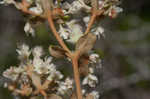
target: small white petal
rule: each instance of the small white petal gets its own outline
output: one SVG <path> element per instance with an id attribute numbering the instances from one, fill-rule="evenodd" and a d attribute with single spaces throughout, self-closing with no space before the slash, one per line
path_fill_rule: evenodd
<path id="1" fill-rule="evenodd" d="M 70 39 L 67 40 L 68 42 L 73 43 L 73 44 L 77 42 L 79 38 L 83 35 L 82 28 L 82 27 L 79 23 L 79 21 L 74 19 L 75 20 L 72 20 L 68 22 L 66 22 L 67 25 L 70 30 L 71 30 Z"/>
<path id="2" fill-rule="evenodd" d="M 16 2 L 13 0 L 4 0 L 0 2 L 0 4 L 14 4 Z"/>
<path id="3" fill-rule="evenodd" d="M 90 74 L 86 77 L 85 77 L 82 83 L 84 85 L 89 85 L 91 87 L 95 87 L 98 82 L 98 80 L 96 76 L 91 74 Z"/>
<path id="4" fill-rule="evenodd" d="M 97 91 L 93 91 L 89 94 L 91 95 L 95 98 L 93 99 L 99 99 L 100 96 L 98 92 Z"/>
<path id="5" fill-rule="evenodd" d="M 87 16 L 83 18 L 83 20 L 86 25 L 87 27 L 88 25 L 88 21 L 89 23 L 90 18 L 91 17 Z"/>
<path id="6" fill-rule="evenodd" d="M 43 48 L 40 46 L 36 46 L 32 51 L 34 57 L 41 57 L 42 56 L 44 52 L 43 53 Z"/>
<path id="7" fill-rule="evenodd" d="M 39 15 L 43 13 L 43 10 L 40 4 L 36 3 L 36 7 L 29 8 L 29 10 Z"/>
<path id="8" fill-rule="evenodd" d="M 17 80 L 17 79 L 19 76 L 20 71 L 16 72 L 18 71 L 14 70 L 18 68 L 16 67 L 10 67 L 10 68 L 3 72 L 3 76 L 7 78 L 12 80 L 13 81 Z"/>
<path id="9" fill-rule="evenodd" d="M 27 58 L 30 56 L 31 52 L 29 49 L 29 46 L 25 44 L 22 44 L 22 45 L 17 48 L 19 49 L 16 49 L 16 50 L 19 55 L 20 56 L 18 56 L 20 60 Z"/>
<path id="10" fill-rule="evenodd" d="M 90 55 L 89 58 L 91 62 L 92 63 L 96 63 L 98 58 L 99 58 L 99 55 L 95 53 L 94 53 Z"/>
<path id="11" fill-rule="evenodd" d="M 68 39 L 71 32 L 69 29 L 65 28 L 60 24 L 59 27 L 60 27 L 59 32 L 58 32 L 63 39 Z"/>
<path id="12" fill-rule="evenodd" d="M 35 36 L 35 30 L 32 28 L 30 23 L 28 21 L 25 25 L 24 30 L 27 35 L 32 34 L 30 35 Z"/>
<path id="13" fill-rule="evenodd" d="M 89 70 L 90 73 L 94 73 L 94 69 L 90 67 Z"/>

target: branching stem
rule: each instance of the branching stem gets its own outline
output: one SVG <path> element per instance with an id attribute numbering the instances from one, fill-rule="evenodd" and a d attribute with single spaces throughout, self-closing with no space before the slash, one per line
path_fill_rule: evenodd
<path id="1" fill-rule="evenodd" d="M 75 57 L 72 59 L 72 63 L 74 72 L 74 76 L 76 85 L 77 99 L 82 99 L 82 94 L 80 82 L 80 74 L 79 76 L 80 72 L 79 74 L 78 61 L 78 56 L 77 58 L 75 54 Z"/>
<path id="2" fill-rule="evenodd" d="M 85 32 L 86 35 L 90 30 L 93 24 L 94 23 L 97 16 L 95 13 L 93 13 L 88 24 L 88 26 Z"/>
<path id="3" fill-rule="evenodd" d="M 74 72 L 74 77 L 76 85 L 77 98 L 79 99 L 83 99 L 82 96 L 80 81 L 80 75 L 78 65 L 78 63 L 80 55 L 79 56 L 80 52 L 81 51 L 77 52 L 79 51 L 71 52 L 70 50 L 66 45 L 63 40 L 60 36 L 56 30 L 53 20 L 52 14 L 52 10 L 50 8 L 49 10 L 50 6 L 48 7 L 47 5 L 45 2 L 45 4 L 46 6 L 44 7 L 47 7 L 45 10 L 47 10 L 46 12 L 46 16 L 44 15 L 38 15 L 35 13 L 28 10 L 28 4 L 25 3 L 27 3 L 26 0 L 22 0 L 24 1 L 21 4 L 22 8 L 21 6 L 22 9 L 20 9 L 24 12 L 32 15 L 41 17 L 48 20 L 49 24 L 49 26 L 51 29 L 54 35 L 59 43 L 63 49 L 67 51 L 66 55 L 70 58 L 72 59 L 73 70 Z M 92 13 L 92 15 L 88 24 L 88 26 L 85 32 L 85 34 L 89 32 L 92 26 L 95 21 L 97 16 L 101 15 L 104 12 L 102 11 L 98 11 L 97 13 L 97 10 L 93 10 Z M 44 90 L 39 90 L 42 95 L 46 97 L 46 94 Z M 47 82 L 43 85 L 46 85 L 43 87 L 47 87 L 47 85 L 51 82 Z M 46 0 L 44 1 L 47 2 L 49 1 Z"/>

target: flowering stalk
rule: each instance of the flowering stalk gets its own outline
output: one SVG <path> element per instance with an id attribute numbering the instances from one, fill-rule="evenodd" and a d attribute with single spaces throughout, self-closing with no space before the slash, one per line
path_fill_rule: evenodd
<path id="1" fill-rule="evenodd" d="M 92 14 L 89 22 L 86 30 L 85 33 L 86 34 L 89 32 L 97 17 L 102 15 L 104 11 L 104 9 L 99 10 L 99 5 L 98 0 L 91 0 L 92 8 L 91 13 L 92 11 Z"/>
<path id="2" fill-rule="evenodd" d="M 69 90 L 73 96 L 72 98 L 83 99 L 83 98 L 90 99 L 99 99 L 99 95 L 97 91 L 92 91 L 94 92 L 88 93 L 82 92 L 80 80 L 80 76 L 84 77 L 82 85 L 87 85 L 90 87 L 95 87 L 98 82 L 98 78 L 94 74 L 94 68 L 89 65 L 94 64 L 99 60 L 99 55 L 94 53 L 91 51 L 96 41 L 97 37 L 105 31 L 98 24 L 96 27 L 92 27 L 97 17 L 107 15 L 113 18 L 116 17 L 117 13 L 123 11 L 118 7 L 116 7 L 118 0 L 91 0 L 91 6 L 85 4 L 84 0 L 74 0 L 70 5 L 68 2 L 62 3 L 58 0 L 55 1 L 51 0 L 22 0 L 22 3 L 12 0 L 3 0 L 0 4 L 14 4 L 17 8 L 23 12 L 43 19 L 48 21 L 49 26 L 57 40 L 60 46 L 50 46 L 49 49 L 51 56 L 58 58 L 67 58 L 70 62 L 71 60 L 74 73 L 74 78 L 76 86 L 76 90 L 77 96 L 73 94 L 73 80 L 67 77 L 65 81 L 62 81 L 63 75 L 58 71 L 53 63 L 51 63 L 52 59 L 51 57 L 42 58 L 43 52 L 41 47 L 35 47 L 34 49 L 30 50 L 28 46 L 24 44 L 20 47 L 17 51 L 19 55 L 20 65 L 17 67 L 11 67 L 4 72 L 3 75 L 5 77 L 12 80 L 13 84 L 7 84 L 6 82 L 6 87 L 17 94 L 20 94 L 24 96 L 33 96 L 41 94 L 46 99 L 63 99 L 59 96 L 65 96 Z M 87 13 L 91 12 L 91 17 L 89 21 L 82 19 L 87 27 L 85 32 L 83 34 L 82 30 L 82 25 L 77 23 L 81 23 L 76 19 L 74 19 L 69 22 L 64 19 L 70 14 L 74 15 L 79 14 L 83 8 Z M 24 30 L 34 36 L 35 32 L 31 25 L 30 21 L 25 24 Z M 71 51 L 67 46 L 63 40 L 63 39 L 74 44 L 75 44 L 75 50 Z M 57 32 L 54 22 L 54 19 L 59 25 L 59 31 Z M 34 57 L 30 57 L 31 54 Z M 58 4 L 60 8 L 58 8 Z M 88 17 L 90 16 L 85 16 Z"/>
<path id="3" fill-rule="evenodd" d="M 70 58 L 72 59 L 72 63 L 74 72 L 74 76 L 76 84 L 77 90 L 77 95 L 78 99 L 82 99 L 82 95 L 80 83 L 80 79 L 78 65 L 78 57 L 73 57 L 75 56 L 79 56 L 75 54 L 77 53 L 71 53 L 71 52 L 63 41 L 62 39 L 57 32 L 55 27 L 54 24 L 52 17 L 52 13 L 51 10 L 46 11 L 47 13 L 48 20 L 50 27 L 52 30 L 52 31 L 54 34 L 57 40 L 62 47 L 63 48 L 65 48 L 63 49 L 67 51 L 69 56 L 72 56 Z M 48 4 L 48 1 L 46 0 L 45 1 L 44 3 Z M 50 6 L 47 8 L 46 9 L 50 8 Z"/>

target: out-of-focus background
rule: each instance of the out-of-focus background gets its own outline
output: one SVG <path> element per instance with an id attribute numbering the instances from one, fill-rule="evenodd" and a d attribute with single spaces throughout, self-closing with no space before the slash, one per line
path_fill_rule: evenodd
<path id="1" fill-rule="evenodd" d="M 105 38 L 98 40 L 95 47 L 103 59 L 103 69 L 101 70 L 102 74 L 101 79 L 102 79 L 100 84 L 102 88 L 100 88 L 101 95 L 101 99 L 150 99 L 150 42 L 150 0 L 122 0 L 121 7 L 125 10 L 115 19 L 106 18 L 100 22 L 105 29 L 105 34 L 106 34 Z M 8 6 L 0 5 L 0 76 L 2 72 L 10 66 L 18 64 L 16 49 L 18 43 L 19 44 L 25 42 L 31 46 L 36 45 L 44 45 L 45 49 L 51 44 L 56 44 L 55 39 L 53 39 L 44 26 L 38 26 L 37 33 L 35 38 L 29 37 L 26 36 L 23 29 L 25 24 L 24 15 L 19 11 L 12 6 Z M 13 97 L 7 89 L 3 88 L 3 79 L 0 79 L 0 99 L 13 99 Z"/>

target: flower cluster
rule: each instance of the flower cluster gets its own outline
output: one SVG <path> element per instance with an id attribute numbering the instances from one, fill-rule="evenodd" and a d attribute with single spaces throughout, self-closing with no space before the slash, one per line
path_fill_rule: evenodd
<path id="1" fill-rule="evenodd" d="M 59 33 L 63 39 L 64 39 L 72 43 L 76 43 L 79 38 L 83 35 L 83 27 L 84 27 L 88 26 L 88 21 L 89 23 L 90 18 L 89 14 L 86 14 L 86 16 L 84 15 L 82 20 L 77 19 L 73 19 L 70 21 L 65 22 L 66 27 L 64 27 L 60 26 Z M 82 16 L 81 11 L 84 10 L 86 12 L 90 12 L 92 7 L 88 5 L 85 4 L 84 0 L 74 0 L 71 4 L 67 2 L 67 1 L 62 4 L 62 8 L 64 8 L 63 11 L 65 15 L 70 15 L 71 13 L 74 17 L 74 15 Z M 122 8 L 118 7 L 117 6 L 119 1 L 117 0 L 100 0 L 98 1 L 99 5 L 99 9 L 98 7 L 99 10 L 104 9 L 106 10 L 104 12 L 103 15 L 111 16 L 109 17 L 114 18 L 118 15 L 117 14 L 123 11 Z M 97 24 L 97 25 L 92 28 L 91 32 L 98 36 L 99 39 L 101 34 L 103 37 L 104 35 L 104 30 L 101 26 Z M 81 23 L 81 20 L 85 25 L 86 26 L 82 26 L 84 25 L 79 23 Z"/>
<path id="2" fill-rule="evenodd" d="M 26 44 L 22 44 L 24 45 L 19 46 L 17 50 L 16 50 L 18 53 L 18 57 L 20 61 L 21 61 L 19 66 L 13 66 L 8 69 L 5 72 L 4 70 L 3 76 L 11 80 L 13 82 L 11 83 L 5 83 L 5 87 L 11 88 L 10 87 L 10 86 L 15 88 L 11 89 L 16 93 L 14 94 L 20 94 L 28 96 L 32 94 L 34 91 L 34 87 L 42 86 L 43 90 L 50 90 L 48 86 L 52 83 L 57 84 L 54 86 L 49 86 L 55 88 L 56 88 L 56 93 L 65 93 L 68 89 L 72 90 L 73 88 L 73 80 L 72 80 L 68 78 L 63 82 L 62 80 L 63 76 L 60 71 L 57 70 L 55 65 L 52 62 L 52 57 L 50 56 L 43 59 L 42 58 L 44 52 L 41 46 L 36 46 L 35 48 L 31 49 Z M 30 93 L 27 93 L 23 90 L 27 90 L 24 88 L 26 84 L 27 89 L 30 89 Z M 33 56 L 33 59 L 30 58 L 30 56 Z M 44 83 L 42 85 L 42 82 L 46 82 Z M 44 87 L 47 86 L 46 88 Z M 15 83 L 17 84 L 14 84 Z"/>
<path id="3" fill-rule="evenodd" d="M 48 21 L 50 27 L 54 35 L 61 46 L 50 46 L 49 49 L 51 56 L 45 56 L 42 46 L 37 46 L 31 49 L 25 44 L 18 47 L 17 51 L 20 62 L 19 66 L 12 66 L 3 73 L 3 76 L 11 80 L 10 82 L 5 83 L 5 87 L 17 94 L 25 96 L 36 96 L 40 94 L 46 98 L 50 97 L 50 99 L 62 99 L 62 97 L 71 92 L 71 97 L 75 98 L 76 96 L 73 96 L 74 90 L 74 80 L 68 76 L 65 78 L 63 74 L 58 70 L 57 71 L 56 66 L 53 62 L 52 56 L 58 59 L 63 58 L 67 58 L 72 64 L 74 68 L 74 75 L 77 92 L 77 96 L 78 98 L 81 97 L 81 93 L 83 94 L 83 98 L 90 99 L 99 99 L 99 93 L 96 91 L 88 92 L 84 91 L 83 93 L 81 92 L 79 76 L 80 74 L 82 77 L 82 87 L 86 86 L 89 88 L 95 88 L 98 83 L 98 79 L 95 74 L 94 65 L 99 62 L 101 62 L 99 55 L 95 53 L 91 53 L 93 47 L 95 43 L 97 38 L 104 36 L 104 28 L 100 25 L 98 20 L 104 17 L 101 16 L 108 16 L 114 19 L 118 14 L 118 13 L 122 12 L 122 8 L 118 7 L 120 1 L 118 0 L 74 0 L 70 1 L 66 0 L 23 0 L 19 1 L 15 0 L 2 0 L 0 4 L 4 4 L 7 5 L 12 4 L 18 9 L 25 13 L 31 16 L 26 16 L 27 21 L 24 27 L 24 30 L 27 35 L 35 36 L 35 31 L 33 27 L 37 27 L 37 23 L 42 23 Z M 68 43 L 75 45 L 75 50 L 73 51 L 68 48 L 64 41 L 64 40 Z M 33 22 L 34 18 L 36 22 Z M 57 29 L 55 26 L 56 23 Z"/>
<path id="4" fill-rule="evenodd" d="M 58 90 L 58 94 L 64 95 L 66 93 L 70 90 L 73 90 L 73 83 L 74 83 L 72 79 L 68 78 L 65 78 L 67 79 L 63 82 L 57 82 L 59 85 Z"/>
<path id="5" fill-rule="evenodd" d="M 89 67 L 89 69 L 88 67 L 89 71 L 87 75 L 83 80 L 82 84 L 85 85 L 89 85 L 91 87 L 96 87 L 97 82 L 98 84 L 98 79 L 94 74 L 94 67 Z M 89 58 L 91 64 L 93 64 L 97 63 L 100 59 L 98 54 L 94 53 L 90 55 Z"/>

